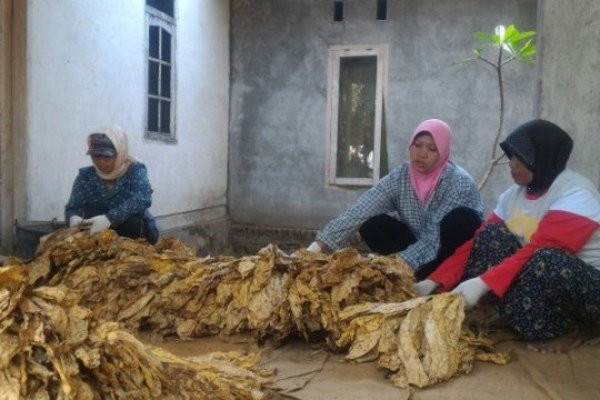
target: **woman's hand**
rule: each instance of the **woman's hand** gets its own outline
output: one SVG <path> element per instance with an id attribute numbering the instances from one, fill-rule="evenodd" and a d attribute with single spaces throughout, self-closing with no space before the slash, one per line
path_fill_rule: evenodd
<path id="1" fill-rule="evenodd" d="M 319 240 L 317 240 L 313 242 L 307 247 L 307 250 L 311 252 L 318 253 L 326 251 L 328 249 L 327 245 L 323 242 Z"/>
<path id="2" fill-rule="evenodd" d="M 318 242 L 315 241 L 311 243 L 307 248 L 308 251 L 317 253 L 322 251 L 322 249 Z"/>
<path id="3" fill-rule="evenodd" d="M 482 296 L 487 293 L 490 289 L 483 281 L 481 278 L 477 277 L 465 281 L 458 285 L 451 293 L 460 294 L 464 297 L 465 301 L 466 309 L 471 308 L 476 305 Z"/>
<path id="4" fill-rule="evenodd" d="M 111 223 L 109 219 L 104 215 L 99 215 L 82 221 L 85 224 L 91 224 L 90 231 L 90 235 L 94 235 L 96 233 L 104 231 L 110 228 Z"/>
<path id="5" fill-rule="evenodd" d="M 320 253 L 324 251 L 327 247 L 324 243 L 318 240 L 311 242 L 311 244 L 305 249 L 308 251 L 314 253 Z M 291 255 L 293 257 L 299 257 L 300 254 L 299 249 L 298 251 L 294 251 Z"/>
<path id="6" fill-rule="evenodd" d="M 82 223 L 84 220 L 83 218 L 78 215 L 72 215 L 69 220 L 69 227 L 79 227 Z"/>
<path id="7" fill-rule="evenodd" d="M 419 297 L 423 296 L 427 296 L 431 294 L 438 286 L 438 283 L 428 279 L 426 279 L 414 284 L 414 288 L 416 292 Z"/>

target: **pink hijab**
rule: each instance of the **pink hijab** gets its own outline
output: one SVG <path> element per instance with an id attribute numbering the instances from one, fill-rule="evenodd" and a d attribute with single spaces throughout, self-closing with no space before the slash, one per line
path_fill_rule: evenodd
<path id="1" fill-rule="evenodd" d="M 450 155 L 452 134 L 449 125 L 443 121 L 438 119 L 429 119 L 420 123 L 414 131 L 410 141 L 411 146 L 419 133 L 426 132 L 430 133 L 435 143 L 439 153 L 439 160 L 432 170 L 427 173 L 422 173 L 414 169 L 409 162 L 409 174 L 411 183 L 419 200 L 424 203 L 428 200 L 433 193 L 446 166 L 449 160 Z"/>

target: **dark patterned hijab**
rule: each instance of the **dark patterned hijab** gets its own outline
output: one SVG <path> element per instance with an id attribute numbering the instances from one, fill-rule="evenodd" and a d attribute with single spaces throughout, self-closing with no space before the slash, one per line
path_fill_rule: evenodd
<path id="1" fill-rule="evenodd" d="M 539 194 L 547 190 L 556 178 L 565 168 L 573 147 L 573 142 L 570 136 L 558 126 L 546 120 L 538 119 L 528 122 L 516 128 L 500 145 L 507 157 L 515 156 L 526 165 L 529 170 L 533 172 L 533 180 L 527 188 L 527 192 L 531 194 Z"/>

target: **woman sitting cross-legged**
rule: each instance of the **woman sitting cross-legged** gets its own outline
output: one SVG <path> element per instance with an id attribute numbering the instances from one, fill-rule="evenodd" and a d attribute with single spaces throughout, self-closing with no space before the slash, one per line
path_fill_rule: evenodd
<path id="1" fill-rule="evenodd" d="M 449 126 L 442 120 L 430 119 L 420 123 L 414 131 L 408 146 L 409 161 L 397 167 L 361 196 L 356 203 L 338 217 L 329 222 L 309 247 L 309 251 L 336 250 L 343 246 L 357 230 L 372 252 L 386 255 L 395 253 L 413 269 L 417 277 L 425 277 L 458 247 L 472 236 L 481 223 L 483 204 L 475 182 L 465 170 L 450 160 L 452 134 Z"/>
<path id="2" fill-rule="evenodd" d="M 462 281 L 453 291 L 464 296 L 468 307 L 472 307 L 490 291 L 489 299 L 501 318 L 522 337 L 532 342 L 528 346 L 532 351 L 547 352 L 564 352 L 577 346 L 583 341 L 598 334 L 600 317 L 600 193 L 588 179 L 566 168 L 573 144 L 568 134 L 553 123 L 543 120 L 533 120 L 518 127 L 500 145 L 507 156 L 514 184 L 499 197 L 496 208 L 472 239 L 464 244 L 426 279 L 416 284 L 416 290 L 423 296 L 437 290 L 449 290 Z"/>
<path id="3" fill-rule="evenodd" d="M 158 230 L 154 219 L 150 212 L 152 189 L 149 182 L 145 165 L 128 154 L 127 137 L 120 127 L 114 126 L 88 135 L 88 153 L 91 157 L 93 165 L 81 168 L 74 182 L 71 194 L 65 209 L 65 220 L 72 226 L 89 226 L 92 234 L 112 228 L 120 235 L 131 238 L 143 238 L 153 245 L 158 239 Z"/>

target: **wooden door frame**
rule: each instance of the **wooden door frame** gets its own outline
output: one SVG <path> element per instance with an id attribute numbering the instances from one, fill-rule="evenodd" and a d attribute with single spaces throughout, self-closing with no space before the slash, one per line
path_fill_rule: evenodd
<path id="1" fill-rule="evenodd" d="M 0 0 L 0 253 L 5 254 L 11 254 L 13 250 L 15 219 L 23 219 L 26 214 L 26 188 L 25 184 L 26 158 L 25 144 L 26 110 L 26 19 L 27 0 Z"/>

